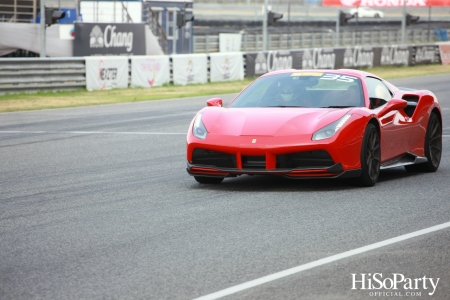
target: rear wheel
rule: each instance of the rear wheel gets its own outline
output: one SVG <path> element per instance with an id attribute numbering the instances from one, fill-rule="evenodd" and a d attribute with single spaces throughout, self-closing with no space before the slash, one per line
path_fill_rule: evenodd
<path id="1" fill-rule="evenodd" d="M 405 169 L 409 172 L 435 172 L 438 168 L 440 163 L 442 151 L 442 131 L 440 121 L 436 113 L 432 113 L 429 120 L 425 140 L 425 156 L 428 161 L 424 163 L 413 165 L 405 166 Z"/>
<path id="2" fill-rule="evenodd" d="M 359 185 L 368 187 L 372 186 L 377 182 L 380 172 L 380 167 L 381 153 L 379 136 L 377 128 L 372 124 L 369 123 L 366 128 L 364 136 L 363 141 L 361 152 L 361 167 L 362 171 L 361 175 L 358 179 Z"/>
<path id="3" fill-rule="evenodd" d="M 377 12 L 374 16 L 374 18 L 380 18 L 380 16 Z"/>
<path id="4" fill-rule="evenodd" d="M 224 178 L 222 177 L 208 177 L 198 176 L 194 176 L 194 179 L 198 182 L 204 184 L 218 184 L 222 182 Z"/>

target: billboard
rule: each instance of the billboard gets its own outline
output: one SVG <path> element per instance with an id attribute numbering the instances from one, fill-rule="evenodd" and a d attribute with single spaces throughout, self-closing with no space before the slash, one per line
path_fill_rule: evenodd
<path id="1" fill-rule="evenodd" d="M 362 7 L 403 7 L 403 0 L 323 0 L 322 3 L 323 6 L 333 6 Z M 450 6 L 450 0 L 406 0 L 406 6 L 411 7 L 426 7 L 430 6 L 434 7 L 438 6 Z"/>
<path id="2" fill-rule="evenodd" d="M 110 55 L 145 55 L 146 51 L 145 24 L 141 23 L 87 23 L 75 22 L 74 56 Z"/>

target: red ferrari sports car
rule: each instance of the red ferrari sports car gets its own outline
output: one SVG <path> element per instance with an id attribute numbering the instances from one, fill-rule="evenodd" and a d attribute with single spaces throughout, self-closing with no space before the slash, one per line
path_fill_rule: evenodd
<path id="1" fill-rule="evenodd" d="M 374 75 L 363 71 L 342 69 L 338 70 L 286 70 L 268 73 L 260 77 L 249 85 L 226 107 L 222 107 L 222 100 L 218 98 L 207 100 L 207 106 L 198 112 L 191 123 L 187 135 L 187 171 L 200 183 L 220 183 L 226 177 L 234 177 L 245 174 L 269 174 L 297 178 L 356 178 L 361 186 L 372 186 L 377 182 L 381 169 L 404 166 L 408 172 L 435 172 L 439 167 L 442 149 L 442 116 L 439 104 L 434 94 L 427 90 L 417 90 L 397 87 Z"/>

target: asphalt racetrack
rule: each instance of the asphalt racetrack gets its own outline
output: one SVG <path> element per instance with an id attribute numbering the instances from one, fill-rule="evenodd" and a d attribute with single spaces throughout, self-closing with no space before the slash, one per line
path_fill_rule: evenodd
<path id="1" fill-rule="evenodd" d="M 383 171 L 379 181 L 373 188 L 358 188 L 344 181 L 322 180 L 291 180 L 277 177 L 247 176 L 227 179 L 220 185 L 199 185 L 185 170 L 185 133 L 194 114 L 205 105 L 206 97 L 200 98 L 0 114 L 0 299 L 193 299 L 237 286 L 244 289 L 229 294 L 225 299 L 387 299 L 450 299 L 450 74 L 391 81 L 399 86 L 430 89 L 437 95 L 443 108 L 444 132 L 442 161 L 437 173 L 419 174 L 407 173 L 402 167 Z M 346 257 L 314 264 L 309 268 L 284 276 L 275 276 L 264 283 L 250 287 L 250 281 L 342 253 L 350 253 Z M 425 229 L 422 234 L 405 239 L 396 238 Z M 379 247 L 369 246 L 389 239 L 393 242 Z M 394 289 L 392 279 L 402 279 L 406 279 Z M 369 245 L 364 252 L 347 252 Z M 224 102 L 228 103 L 234 95 L 224 95 Z M 445 224 L 434 231 L 428 228 Z M 408 277 L 412 283 L 405 287 Z"/>

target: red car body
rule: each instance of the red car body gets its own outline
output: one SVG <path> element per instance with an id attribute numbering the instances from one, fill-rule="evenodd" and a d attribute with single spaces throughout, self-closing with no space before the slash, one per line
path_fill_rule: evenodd
<path id="1" fill-rule="evenodd" d="M 437 115 L 432 119 L 438 119 L 440 127 L 436 129 L 442 136 L 442 118 L 439 104 L 434 94 L 426 90 L 414 90 L 398 88 L 374 75 L 366 72 L 354 70 L 285 70 L 266 74 L 261 77 L 274 76 L 288 73 L 293 74 L 322 73 L 328 76 L 349 76 L 360 79 L 364 100 L 360 107 L 325 108 L 317 107 L 250 107 L 234 108 L 233 101 L 226 107 L 221 107 L 221 100 L 216 98 L 208 101 L 208 105 L 199 112 L 207 134 L 205 139 L 198 138 L 192 133 L 195 119 L 191 122 L 187 135 L 187 172 L 201 182 L 209 183 L 206 178 L 217 178 L 232 177 L 244 174 L 268 174 L 279 175 L 295 178 L 333 178 L 360 177 L 364 171 L 363 164 L 372 156 L 379 160 L 378 167 L 375 161 L 374 167 L 380 169 L 399 166 L 419 165 L 423 167 L 430 159 L 431 144 L 426 142 L 431 114 Z M 377 99 L 369 97 L 368 83 L 377 79 L 393 94 L 390 100 L 378 107 L 374 107 L 374 103 Z M 331 137 L 319 140 L 312 140 L 313 133 L 349 114 L 343 126 Z M 380 150 L 365 152 L 363 145 L 368 124 L 376 128 Z M 363 185 L 372 185 L 376 182 L 377 178 Z M 437 165 L 436 170 L 440 160 L 440 153 Z"/>

